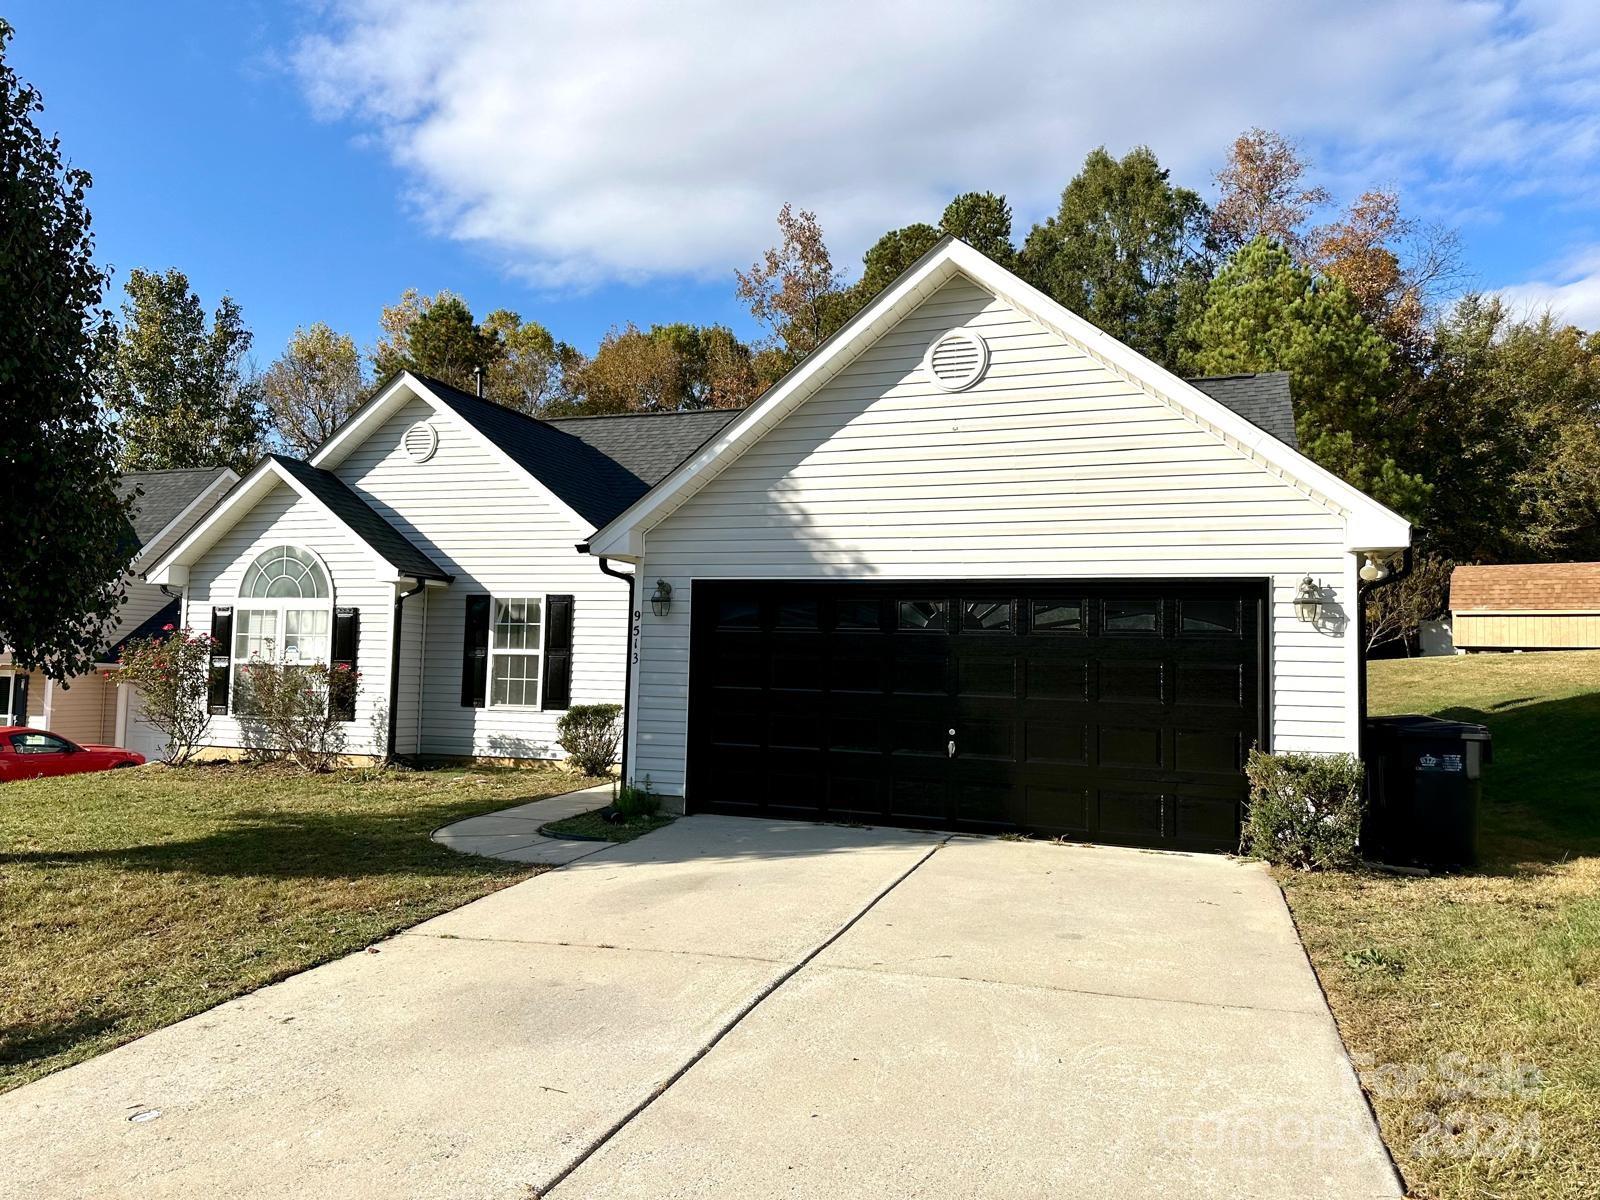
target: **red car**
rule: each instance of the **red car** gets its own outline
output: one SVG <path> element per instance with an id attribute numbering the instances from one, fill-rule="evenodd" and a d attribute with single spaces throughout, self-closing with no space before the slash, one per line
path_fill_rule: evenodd
<path id="1" fill-rule="evenodd" d="M 143 755 L 118 747 L 99 745 L 80 746 L 54 734 L 31 728 L 12 726 L 0 728 L 0 781 L 76 774 L 142 765 L 146 761 Z"/>

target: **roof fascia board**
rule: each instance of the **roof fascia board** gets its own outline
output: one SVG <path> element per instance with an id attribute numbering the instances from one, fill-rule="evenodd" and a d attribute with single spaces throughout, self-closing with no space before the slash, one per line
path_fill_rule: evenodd
<path id="1" fill-rule="evenodd" d="M 314 505 L 329 520 L 348 534 L 362 549 L 373 566 L 378 580 L 387 582 L 399 577 L 401 569 L 388 561 L 319 498 L 272 458 L 266 458 L 259 464 L 176 546 L 147 572 L 146 578 L 149 583 L 185 585 L 188 567 L 264 497 L 279 482 L 287 485 L 299 496 Z M 172 571 L 176 566 L 183 569 L 183 579 L 173 578 Z"/>
<path id="2" fill-rule="evenodd" d="M 150 557 L 150 551 L 159 545 L 174 529 L 178 528 L 193 511 L 204 502 L 214 503 L 214 495 L 220 488 L 224 493 L 240 480 L 240 476 L 234 470 L 225 467 L 211 483 L 205 488 L 152 538 L 130 564 L 129 570 L 136 574 L 142 571 Z"/>
<path id="3" fill-rule="evenodd" d="M 949 237 L 930 250 L 893 285 L 861 311 L 761 401 L 591 538 L 591 553 L 627 559 L 642 556 L 645 531 L 715 476 L 708 469 L 751 441 L 799 403 L 924 296 L 959 272 L 1079 348 L 1109 369 L 1169 405 L 1315 501 L 1344 517 L 1350 551 L 1394 549 L 1410 544 L 1409 523 L 1195 387 L 1099 329 L 967 245 Z"/>
<path id="4" fill-rule="evenodd" d="M 401 390 L 429 405 L 437 415 L 443 416 L 507 468 L 515 477 L 532 481 L 536 493 L 572 525 L 586 533 L 593 529 L 593 524 L 575 511 L 540 479 L 514 460 L 506 451 L 457 413 L 420 379 L 406 371 L 398 375 L 316 451 L 308 461 L 310 465 L 332 471 L 401 405 L 394 402 Z"/>

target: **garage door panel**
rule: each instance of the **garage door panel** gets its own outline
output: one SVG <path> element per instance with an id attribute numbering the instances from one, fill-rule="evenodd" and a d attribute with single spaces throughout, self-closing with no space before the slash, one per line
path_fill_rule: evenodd
<path id="1" fill-rule="evenodd" d="M 689 782 L 690 809 L 992 831 L 1013 828 L 1103 840 L 1192 848 L 1233 848 L 1244 794 L 1243 755 L 1263 734 L 1261 582 L 1066 581 L 845 583 L 697 581 L 693 584 Z"/>

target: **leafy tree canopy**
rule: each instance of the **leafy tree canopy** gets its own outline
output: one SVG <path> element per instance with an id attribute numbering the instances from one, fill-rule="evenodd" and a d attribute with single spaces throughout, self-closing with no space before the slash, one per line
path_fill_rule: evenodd
<path id="1" fill-rule="evenodd" d="M 205 311 L 184 273 L 174 268 L 162 273 L 133 269 L 124 288 L 123 322 L 103 380 L 102 396 L 122 441 L 121 466 L 126 470 L 227 466 L 244 473 L 261 454 L 266 421 L 258 382 L 246 375 L 245 357 L 253 341 L 238 305 L 225 294 L 208 324 Z"/>
<path id="2" fill-rule="evenodd" d="M 1030 231 L 1019 257 L 1020 271 L 1030 282 L 1101 329 L 1164 365 L 1172 366 L 1176 356 L 1175 336 L 1187 302 L 1196 297 L 1210 276 L 1212 261 L 1208 210 L 1196 192 L 1173 185 L 1151 150 L 1138 146 L 1119 161 L 1101 147 L 1090 153 L 1078 175 L 1065 187 L 1057 213 Z"/>
<path id="3" fill-rule="evenodd" d="M 116 489 L 114 442 L 95 402 L 97 377 L 111 350 L 114 328 L 102 301 L 107 278 L 95 264 L 86 195 L 91 176 L 64 163 L 58 139 L 41 134 L 34 117 L 44 109 L 39 94 L 16 75 L 6 58 L 12 27 L 0 18 L 0 388 L 6 419 L 0 423 L 0 540 L 6 545 L 6 569 L 0 572 L 0 641 L 17 665 L 63 679 L 92 667 L 104 646 L 103 630 L 123 599 L 122 571 L 131 557 L 126 508 Z"/>
<path id="4" fill-rule="evenodd" d="M 273 433 L 291 454 L 307 457 L 362 403 L 366 389 L 359 352 L 352 337 L 338 333 L 320 321 L 304 329 L 297 329 L 282 355 L 270 367 L 260 382 Z"/>

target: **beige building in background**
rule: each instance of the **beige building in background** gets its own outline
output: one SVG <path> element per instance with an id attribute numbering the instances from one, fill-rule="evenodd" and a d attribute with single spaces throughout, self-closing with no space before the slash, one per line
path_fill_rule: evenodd
<path id="1" fill-rule="evenodd" d="M 1450 593 L 1453 641 L 1457 652 L 1486 651 L 1600 648 L 1600 562 L 1456 567 L 1452 575 Z"/>

